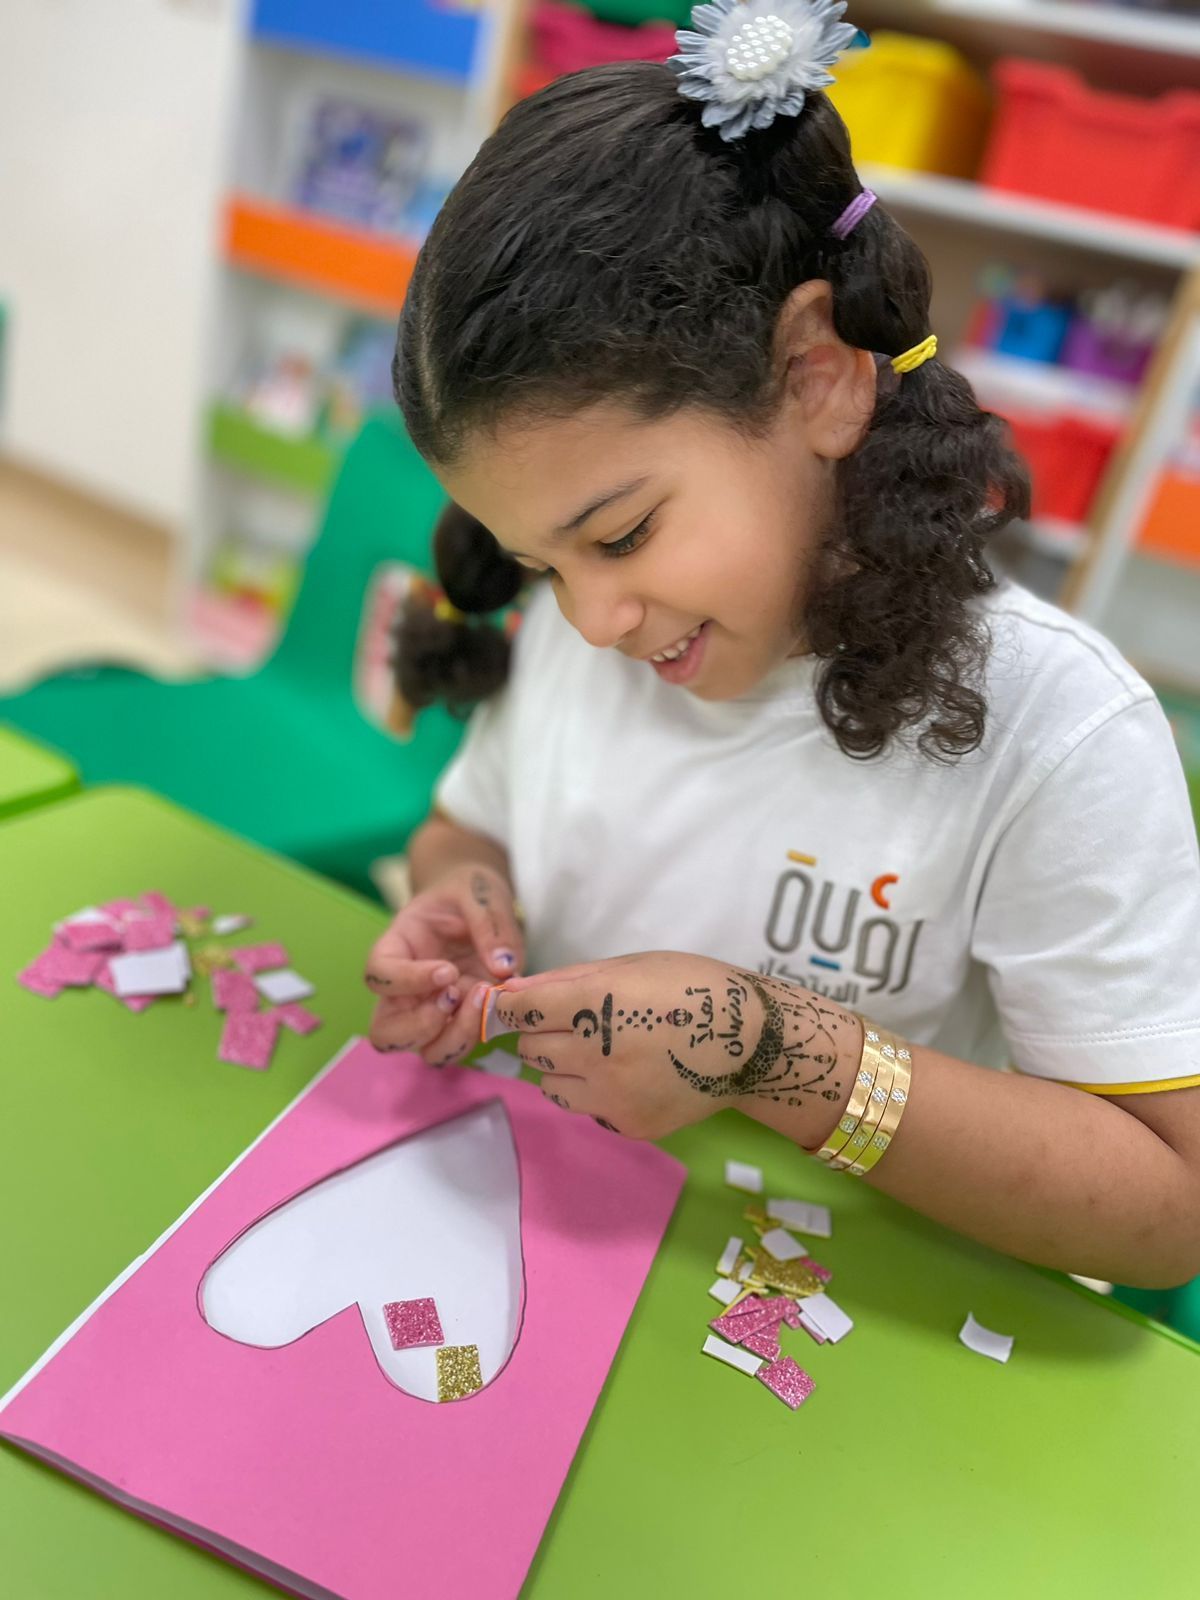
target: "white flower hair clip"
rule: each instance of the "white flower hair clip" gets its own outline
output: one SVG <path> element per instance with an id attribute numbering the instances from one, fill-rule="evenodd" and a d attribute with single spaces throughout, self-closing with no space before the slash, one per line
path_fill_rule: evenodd
<path id="1" fill-rule="evenodd" d="M 752 129 L 765 129 L 779 116 L 798 116 L 808 94 L 835 81 L 829 69 L 843 52 L 862 37 L 857 27 L 841 21 L 847 0 L 712 0 L 696 6 L 691 13 L 692 29 L 679 30 L 675 36 L 680 52 L 667 63 L 679 76 L 679 93 L 705 103 L 701 120 L 705 127 L 716 127 L 725 141 L 737 140 Z"/>

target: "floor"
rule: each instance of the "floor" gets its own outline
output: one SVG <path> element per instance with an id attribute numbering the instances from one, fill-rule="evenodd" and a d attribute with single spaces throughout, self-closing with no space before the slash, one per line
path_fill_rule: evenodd
<path id="1" fill-rule="evenodd" d="M 198 668 L 195 656 L 171 621 L 171 540 L 167 530 L 98 503 L 23 468 L 0 459 L 0 692 L 12 692 L 59 668 L 85 662 L 126 663 L 166 677 L 188 676 Z"/>

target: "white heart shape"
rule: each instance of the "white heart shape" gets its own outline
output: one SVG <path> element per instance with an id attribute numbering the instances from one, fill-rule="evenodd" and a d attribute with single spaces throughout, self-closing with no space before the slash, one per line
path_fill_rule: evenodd
<path id="1" fill-rule="evenodd" d="M 477 1344 L 484 1386 L 500 1373 L 515 1345 L 521 1314 L 523 1282 L 519 1172 L 511 1125 L 498 1099 L 395 1143 L 292 1197 L 246 1230 L 211 1264 L 200 1285 L 200 1311 L 213 1330 L 248 1345 L 274 1349 L 291 1343 L 351 1305 L 357 1304 L 380 1369 L 392 1383 L 417 1399 L 437 1400 L 436 1359 L 433 1347 L 393 1350 L 382 1309 L 390 1301 L 432 1297 L 436 1303 L 447 1345 Z"/>

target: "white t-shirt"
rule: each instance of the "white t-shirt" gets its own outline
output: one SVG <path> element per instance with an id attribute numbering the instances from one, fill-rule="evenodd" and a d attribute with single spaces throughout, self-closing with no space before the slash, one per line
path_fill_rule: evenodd
<path id="1" fill-rule="evenodd" d="M 505 846 L 529 928 L 529 972 L 648 949 L 701 953 L 813 988 L 912 1040 L 961 1058 L 1108 1090 L 1200 1079 L 1200 854 L 1183 776 L 1168 724 L 1151 689 L 1103 637 L 1017 586 L 1006 583 L 979 602 L 991 630 L 987 734 L 981 749 L 947 766 L 902 748 L 866 764 L 843 755 L 817 713 L 812 658 L 789 661 L 741 700 L 709 704 L 661 681 L 649 666 L 588 645 L 560 615 L 548 585 L 534 596 L 517 639 L 513 677 L 502 693 L 480 708 L 437 796 L 447 815 Z"/>

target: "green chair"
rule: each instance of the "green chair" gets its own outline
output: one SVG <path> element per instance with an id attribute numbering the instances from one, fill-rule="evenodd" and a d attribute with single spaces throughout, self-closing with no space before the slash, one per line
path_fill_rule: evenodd
<path id="1" fill-rule="evenodd" d="M 367 893 L 373 892 L 368 867 L 376 858 L 397 852 L 427 813 L 434 784 L 461 739 L 462 724 L 438 708 L 421 713 L 413 740 L 401 743 L 363 717 L 353 697 L 352 672 L 363 603 L 371 576 L 383 562 L 401 562 L 427 573 L 432 529 L 444 497 L 395 418 L 370 418 L 345 456 L 284 637 L 267 663 L 252 676 L 170 684 L 113 666 L 48 679 L 0 703 L 0 718 L 68 752 L 87 784 L 126 783 L 148 787 L 240 834 Z"/>

